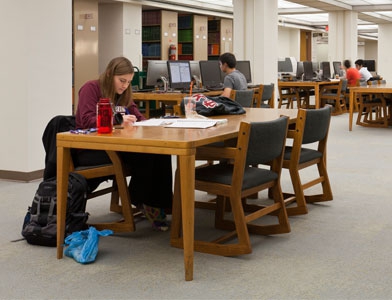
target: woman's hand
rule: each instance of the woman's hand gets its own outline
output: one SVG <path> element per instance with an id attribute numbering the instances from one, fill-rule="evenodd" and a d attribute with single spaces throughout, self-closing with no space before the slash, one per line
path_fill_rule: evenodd
<path id="1" fill-rule="evenodd" d="M 137 119 L 135 115 L 123 115 L 123 122 L 124 124 L 133 125 L 137 120 Z"/>

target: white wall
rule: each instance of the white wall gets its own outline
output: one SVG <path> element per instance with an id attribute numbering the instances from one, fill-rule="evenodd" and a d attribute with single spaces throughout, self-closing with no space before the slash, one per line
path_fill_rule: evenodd
<path id="1" fill-rule="evenodd" d="M 0 57 L 1 61 L 0 76 L 0 94 L 2 98 L 0 114 L 0 138 L 1 142 L 0 153 L 0 170 L 6 171 L 29 172 L 44 168 L 44 151 L 41 140 L 44 129 L 48 121 L 56 114 L 72 114 L 72 1 L 66 0 L 45 0 L 27 1 L 1 0 L 0 5 L 0 34 L 1 38 Z"/>
<path id="2" fill-rule="evenodd" d="M 277 49 L 278 53 L 278 57 L 284 58 L 285 57 L 295 57 L 297 61 L 300 61 L 300 30 L 298 29 L 280 26 L 278 28 L 278 45 Z"/>
<path id="3" fill-rule="evenodd" d="M 373 40 L 369 40 L 365 42 L 365 55 L 363 58 L 367 60 L 371 60 L 375 59 L 376 61 L 376 70 L 379 74 L 378 69 L 378 42 Z"/>
<path id="4" fill-rule="evenodd" d="M 142 64 L 141 45 L 142 41 L 141 37 L 142 29 L 142 10 L 141 5 L 124 3 L 116 3 L 112 4 L 99 4 L 99 11 L 99 72 L 102 73 L 111 59 L 118 56 L 124 56 L 131 60 L 134 66 L 135 66 L 142 70 Z"/>
<path id="5" fill-rule="evenodd" d="M 378 42 L 373 40 L 367 40 L 365 43 L 365 54 L 364 59 L 373 59 L 377 58 L 378 52 Z"/>
<path id="6" fill-rule="evenodd" d="M 357 59 L 362 58 L 362 60 L 365 56 L 365 46 L 363 45 L 359 45 L 358 47 L 357 58 L 352 62 L 354 65 L 354 61 Z"/>
<path id="7" fill-rule="evenodd" d="M 112 58 L 124 55 L 123 54 L 123 20 L 122 16 L 123 5 L 122 3 L 106 4 L 98 4 L 99 20 L 99 38 L 98 36 L 99 54 L 99 73 L 101 74 L 105 69 L 108 63 Z"/>
<path id="8" fill-rule="evenodd" d="M 328 48 L 329 50 L 328 44 L 317 44 L 315 47 L 317 60 L 315 61 L 320 62 L 325 61 L 329 61 Z"/>
<path id="9" fill-rule="evenodd" d="M 123 23 L 124 29 L 123 34 L 123 55 L 130 59 L 134 66 L 138 67 L 141 72 L 143 68 L 143 60 L 141 47 L 142 41 L 142 9 L 141 5 L 135 4 L 126 4 L 125 2 L 123 9 Z"/>
<path id="10" fill-rule="evenodd" d="M 379 38 L 378 51 L 378 55 L 377 72 L 385 79 L 390 83 L 392 80 L 392 59 L 391 54 L 392 42 L 391 38 L 392 26 L 391 24 L 380 24 L 378 30 Z"/>
<path id="11" fill-rule="evenodd" d="M 277 6 L 277 0 L 236 0 L 233 4 L 234 6 L 233 41 L 233 53 L 240 59 L 251 60 L 252 79 L 253 83 L 265 83 L 276 82 L 277 78 L 277 66 L 278 54 L 275 46 L 278 45 Z"/>

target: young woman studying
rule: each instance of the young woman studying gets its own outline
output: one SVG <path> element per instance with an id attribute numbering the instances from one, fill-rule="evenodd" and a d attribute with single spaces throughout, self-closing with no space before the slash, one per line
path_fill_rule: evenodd
<path id="1" fill-rule="evenodd" d="M 165 211 L 171 210 L 172 204 L 172 173 L 171 156 L 167 155 L 139 153 L 120 152 L 123 162 L 131 177 L 128 187 L 132 203 L 140 209 L 151 223 L 155 230 L 166 231 L 169 226 L 167 221 Z M 132 64 L 126 57 L 118 57 L 111 60 L 107 66 L 105 71 L 99 76 L 99 79 L 89 81 L 84 84 L 79 91 L 79 100 L 76 113 L 76 128 L 96 128 L 97 104 L 100 98 L 109 98 L 116 112 L 120 111 L 124 113 L 122 117 L 123 121 L 123 126 L 130 126 L 134 123 L 145 119 L 138 109 L 136 105 L 132 100 L 132 93 L 131 84 L 134 74 L 134 69 Z M 85 150 L 80 150 L 75 159 L 78 166 L 110 163 L 110 160 L 105 151 Z M 106 177 L 95 183 L 97 185 L 106 180 Z"/>

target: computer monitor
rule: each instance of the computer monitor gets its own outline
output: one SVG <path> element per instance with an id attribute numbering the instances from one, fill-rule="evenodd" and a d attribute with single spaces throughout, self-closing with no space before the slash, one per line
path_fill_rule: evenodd
<path id="1" fill-rule="evenodd" d="M 252 82 L 251 70 L 250 61 L 248 60 L 243 60 L 241 61 L 237 61 L 236 65 L 236 69 L 240 71 L 246 78 L 247 82 L 250 83 Z"/>
<path id="2" fill-rule="evenodd" d="M 178 90 L 182 90 L 189 89 L 192 80 L 191 75 L 191 70 L 189 61 L 181 61 L 169 60 L 168 62 L 167 60 L 167 65 L 169 73 L 169 79 L 170 87 L 173 89 Z"/>
<path id="3" fill-rule="evenodd" d="M 340 61 L 335 61 L 333 62 L 334 74 L 336 75 L 343 76 L 343 72 L 341 67 L 342 65 Z"/>
<path id="4" fill-rule="evenodd" d="M 375 66 L 375 60 L 364 60 L 363 66 L 366 67 L 367 67 L 368 71 L 370 72 L 374 72 L 376 71 Z"/>
<path id="5" fill-rule="evenodd" d="M 200 70 L 199 61 L 189 61 L 191 70 L 191 74 L 193 78 L 194 74 L 196 76 L 200 79 L 201 77 Z"/>
<path id="6" fill-rule="evenodd" d="M 301 79 L 304 72 L 304 67 L 303 62 L 300 61 L 298 62 L 297 63 L 296 78 L 299 79 Z"/>
<path id="7" fill-rule="evenodd" d="M 169 80 L 169 76 L 168 72 L 167 61 L 165 60 L 148 60 L 147 71 L 146 82 L 146 86 L 163 86 L 163 83 L 161 77 L 165 77 L 168 81 Z"/>
<path id="8" fill-rule="evenodd" d="M 323 80 L 327 80 L 331 78 L 331 76 L 330 63 L 328 62 L 321 62 L 322 78 Z"/>
<path id="9" fill-rule="evenodd" d="M 320 68 L 319 67 L 319 66 L 318 62 L 312 62 L 313 72 L 317 74 L 318 73 Z"/>
<path id="10" fill-rule="evenodd" d="M 311 61 L 305 61 L 303 62 L 304 74 L 304 80 L 307 81 L 313 80 L 313 65 Z"/>
<path id="11" fill-rule="evenodd" d="M 222 84 L 221 72 L 218 60 L 209 60 L 207 61 L 201 61 L 199 62 L 201 77 L 202 83 L 205 88 L 216 87 L 221 86 Z"/>
<path id="12" fill-rule="evenodd" d="M 278 72 L 284 73 L 288 73 L 293 72 L 293 68 L 292 63 L 290 58 L 285 58 L 285 60 L 278 60 Z"/>

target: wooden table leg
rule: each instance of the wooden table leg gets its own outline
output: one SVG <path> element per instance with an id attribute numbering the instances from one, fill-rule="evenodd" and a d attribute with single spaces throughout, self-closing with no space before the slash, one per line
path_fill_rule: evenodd
<path id="1" fill-rule="evenodd" d="M 352 131 L 352 123 L 353 117 L 354 103 L 354 99 L 355 93 L 353 89 L 350 90 L 349 103 L 349 131 Z"/>
<path id="2" fill-rule="evenodd" d="M 179 168 L 177 168 L 175 172 L 174 191 L 173 199 L 172 216 L 171 226 L 170 232 L 171 242 L 172 246 L 175 246 L 175 242 L 179 239 L 181 238 L 181 228 L 182 224 L 181 219 L 181 192 L 180 185 L 181 179 L 179 175 Z M 179 166 L 178 156 L 177 158 L 177 166 Z"/>
<path id="3" fill-rule="evenodd" d="M 144 101 L 145 103 L 145 116 L 148 120 L 150 117 L 150 101 Z"/>
<path id="4" fill-rule="evenodd" d="M 320 90 L 320 86 L 318 83 L 315 87 L 315 109 L 319 109 L 320 107 L 320 98 L 319 94 Z"/>
<path id="5" fill-rule="evenodd" d="M 181 192 L 182 214 L 183 243 L 185 275 L 185 280 L 189 281 L 193 280 L 193 271 L 194 249 L 194 220 L 195 180 L 195 155 L 185 155 L 178 158 L 179 164 L 181 181 Z"/>
<path id="6" fill-rule="evenodd" d="M 70 162 L 70 148 L 57 147 L 57 258 L 60 259 L 63 257 L 63 247 L 65 232 L 65 228 L 67 200 L 68 182 L 68 178 Z"/>

